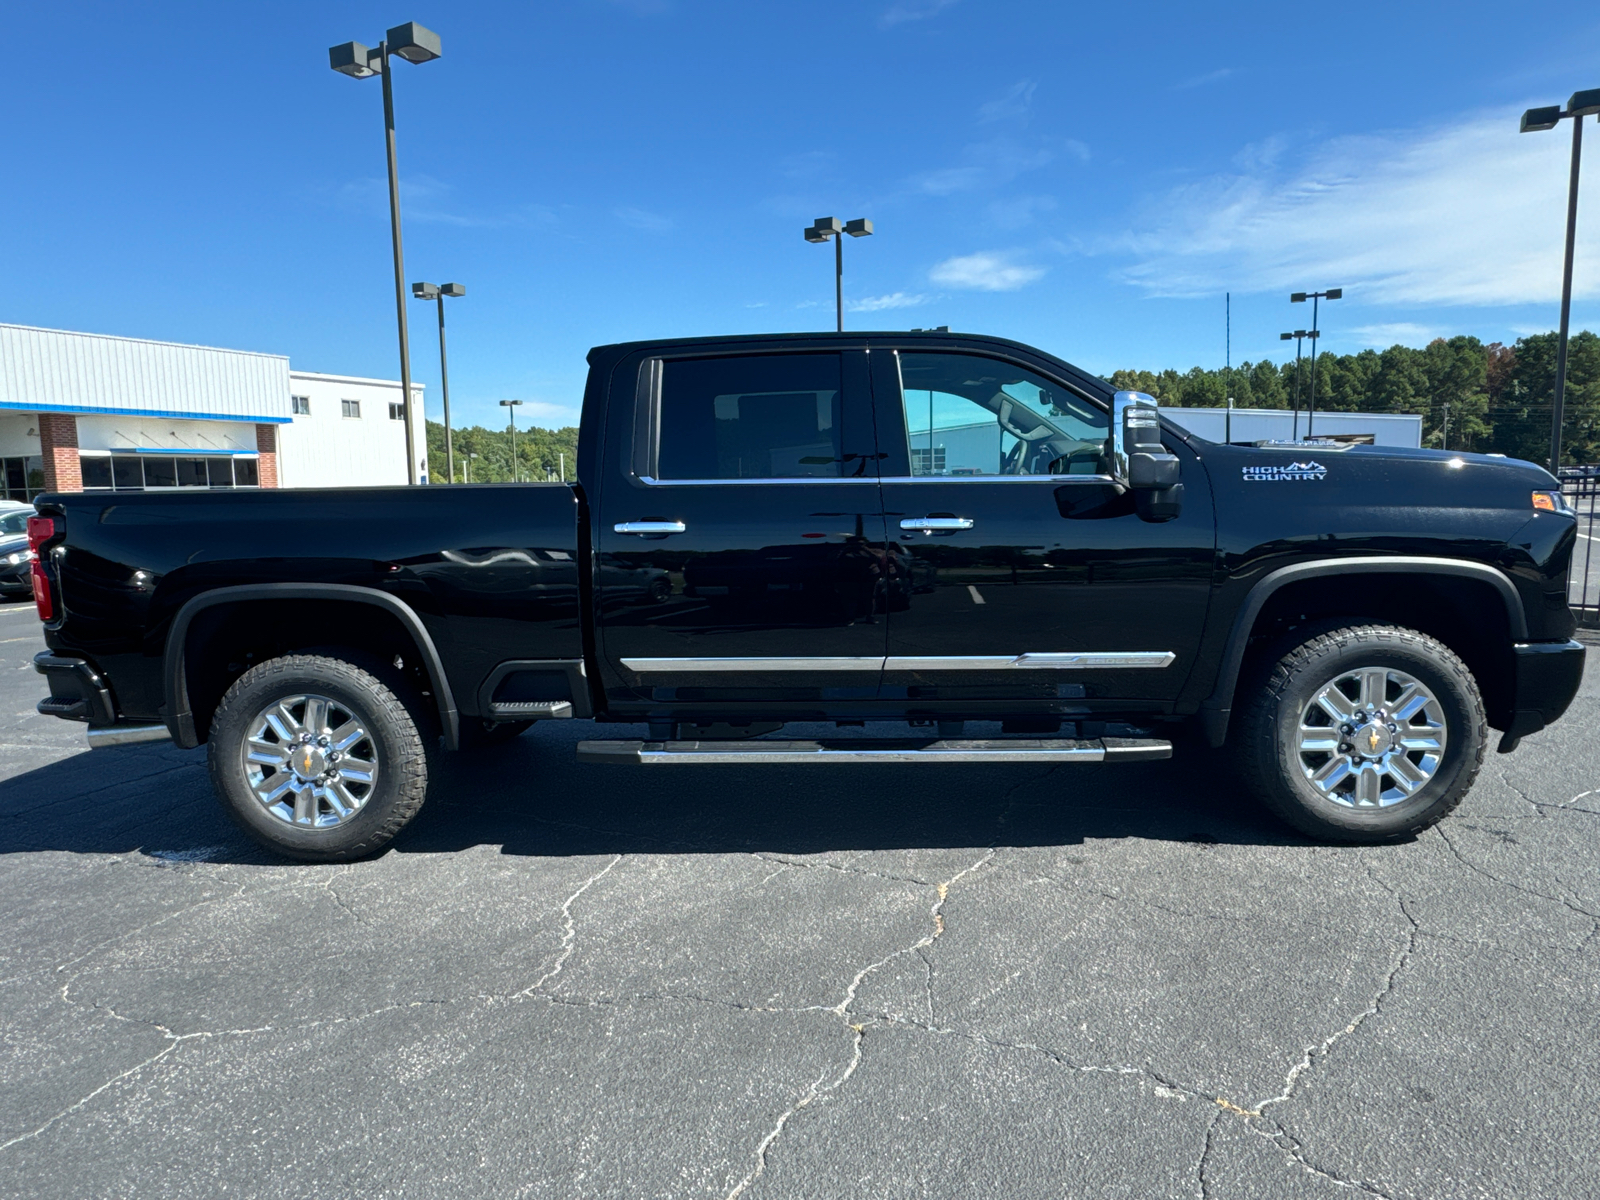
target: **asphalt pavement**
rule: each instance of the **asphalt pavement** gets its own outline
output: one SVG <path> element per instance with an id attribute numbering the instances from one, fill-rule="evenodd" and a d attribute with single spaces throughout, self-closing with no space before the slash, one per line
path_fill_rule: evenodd
<path id="1" fill-rule="evenodd" d="M 1567 720 L 1490 762 L 1458 814 L 1410 844 L 1360 849 L 1311 845 L 1255 810 L 1206 754 L 1131 766 L 578 767 L 578 723 L 549 722 L 503 748 L 447 763 L 418 822 L 380 859 L 346 866 L 288 865 L 255 848 L 220 813 L 198 752 L 161 745 L 86 752 L 80 727 L 36 715 L 38 628 L 27 606 L 0 610 L 0 1194 L 17 1196 L 552 1197 L 1578 1197 L 1600 1193 L 1600 690 L 1593 668 Z"/>

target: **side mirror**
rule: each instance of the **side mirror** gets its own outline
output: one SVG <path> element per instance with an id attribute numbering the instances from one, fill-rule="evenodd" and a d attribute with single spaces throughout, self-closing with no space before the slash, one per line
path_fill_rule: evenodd
<path id="1" fill-rule="evenodd" d="M 1113 403 L 1113 475 L 1134 493 L 1138 512 L 1143 520 L 1155 522 L 1171 520 L 1180 514 L 1182 500 L 1181 465 L 1177 457 L 1167 452 L 1161 440 L 1160 424 L 1155 399 L 1143 393 L 1125 391 L 1116 393 Z"/>

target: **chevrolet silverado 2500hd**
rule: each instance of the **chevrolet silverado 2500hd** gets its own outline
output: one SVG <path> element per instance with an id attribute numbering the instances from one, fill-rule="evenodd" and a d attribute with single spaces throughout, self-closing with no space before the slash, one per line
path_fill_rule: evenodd
<path id="1" fill-rule="evenodd" d="M 1565 591 L 1577 526 L 1552 476 L 1532 464 L 1479 455 L 1316 443 L 1215 445 L 1172 425 L 1152 403 L 1023 344 L 944 332 L 706 338 L 604 346 L 590 352 L 575 484 L 43 495 L 32 523 L 32 580 L 49 650 L 35 661 L 51 687 L 39 710 L 86 723 L 92 745 L 160 738 L 207 748 L 216 792 L 254 836 L 292 857 L 341 860 L 377 851 L 423 804 L 434 746 L 472 751 L 547 719 L 648 725 L 647 739 L 581 742 L 580 759 L 633 764 L 1116 762 L 1168 757 L 1174 724 L 1193 721 L 1279 816 L 1317 837 L 1368 842 L 1405 837 L 1447 815 L 1473 783 L 1494 727 L 1502 752 L 1564 713 L 1584 665 Z M 912 722 L 914 737 L 783 740 L 784 722 Z"/>

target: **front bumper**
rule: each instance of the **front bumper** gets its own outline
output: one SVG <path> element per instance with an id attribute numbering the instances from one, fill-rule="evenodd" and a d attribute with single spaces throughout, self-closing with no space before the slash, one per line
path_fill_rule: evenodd
<path id="1" fill-rule="evenodd" d="M 1586 651 L 1581 643 L 1571 640 L 1564 642 L 1521 643 L 1514 646 L 1513 712 L 1500 746 L 1501 753 L 1514 749 L 1521 737 L 1540 730 L 1561 717 L 1574 699 L 1582 680 Z"/>
<path id="2" fill-rule="evenodd" d="M 108 686 L 91 664 L 84 659 L 59 655 L 46 651 L 36 655 L 33 661 L 35 669 L 49 680 L 51 695 L 38 703 L 37 710 L 42 714 L 86 722 L 95 727 L 107 727 L 116 722 L 115 706 Z"/>

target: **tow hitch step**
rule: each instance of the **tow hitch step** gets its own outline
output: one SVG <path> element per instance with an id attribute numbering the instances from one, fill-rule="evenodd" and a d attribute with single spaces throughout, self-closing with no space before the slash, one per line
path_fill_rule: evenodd
<path id="1" fill-rule="evenodd" d="M 1102 739 L 852 739 L 789 741 L 770 740 L 652 741 L 626 740 L 591 740 L 577 743 L 577 761 L 586 763 L 707 765 L 712 764 L 1041 762 L 1060 763 L 1122 763 L 1170 759 L 1172 743 L 1162 740 L 1106 737 Z"/>

